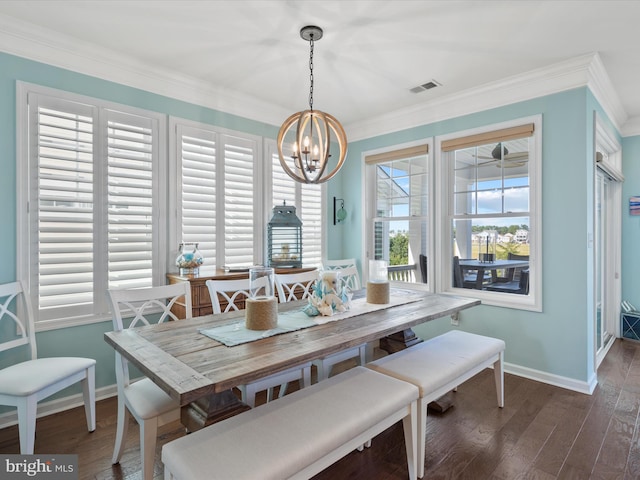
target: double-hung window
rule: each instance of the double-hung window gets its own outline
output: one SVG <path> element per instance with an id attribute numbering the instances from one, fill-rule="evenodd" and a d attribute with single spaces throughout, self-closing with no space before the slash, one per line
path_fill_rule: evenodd
<path id="1" fill-rule="evenodd" d="M 170 265 L 175 259 L 179 243 L 186 242 L 198 243 L 206 266 L 221 266 L 247 267 L 261 262 L 262 233 L 263 229 L 261 191 L 258 179 L 262 176 L 260 138 L 252 135 L 225 130 L 208 125 L 170 118 L 170 142 L 172 173 L 170 187 L 172 208 L 174 212 L 171 227 Z"/>
<path id="2" fill-rule="evenodd" d="M 439 245 L 440 257 L 440 291 L 451 291 L 480 298 L 486 303 L 539 310 L 541 302 L 540 293 L 541 264 L 540 245 L 541 234 L 540 193 L 541 117 L 530 118 L 438 138 L 437 143 L 441 153 L 438 174 L 441 200 Z"/>
<path id="3" fill-rule="evenodd" d="M 431 194 L 430 189 L 429 146 L 427 142 L 415 145 L 402 146 L 390 151 L 365 154 L 366 174 L 367 259 L 383 259 L 388 262 L 389 277 L 391 281 L 427 283 L 428 277 L 426 272 L 429 249 Z"/>
<path id="4" fill-rule="evenodd" d="M 165 165 L 160 146 L 163 142 L 164 118 L 156 114 L 26 84 L 18 84 L 18 101 L 18 278 L 27 282 L 32 299 L 38 330 L 105 320 L 109 313 L 106 298 L 106 289 L 143 287 L 163 283 L 164 263 L 160 254 L 160 240 L 165 212 L 160 195 Z"/>

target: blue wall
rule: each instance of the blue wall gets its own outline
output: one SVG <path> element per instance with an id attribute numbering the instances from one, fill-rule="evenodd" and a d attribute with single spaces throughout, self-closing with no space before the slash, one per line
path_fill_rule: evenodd
<path id="1" fill-rule="evenodd" d="M 350 143 L 347 161 L 339 175 L 328 184 L 327 205 L 334 195 L 344 199 L 348 214 L 347 221 L 337 226 L 328 221 L 327 237 L 329 258 L 362 257 L 362 153 L 370 150 L 537 114 L 543 114 L 543 201 L 543 311 L 539 313 L 486 306 L 480 306 L 461 315 L 460 329 L 504 338 L 507 343 L 506 361 L 521 367 L 588 383 L 594 374 L 591 347 L 593 340 L 591 289 L 588 280 L 592 267 L 591 253 L 586 240 L 592 229 L 592 210 L 588 207 L 593 197 L 593 157 L 592 150 L 593 112 L 601 109 L 586 87 L 356 142 Z M 276 127 L 9 55 L 0 54 L 0 157 L 3 174 L 0 178 L 0 222 L 4 227 L 0 235 L 0 248 L 6 260 L 0 268 L 0 283 L 16 280 L 16 255 L 15 80 L 29 82 L 272 138 L 278 134 Z M 98 359 L 97 387 L 114 384 L 113 352 L 103 340 L 103 333 L 112 329 L 110 321 L 97 324 L 40 333 L 38 339 L 41 356 L 80 355 Z M 632 194 L 640 194 L 640 167 L 631 161 L 640 155 L 640 139 L 636 138 L 623 141 L 625 164 L 625 198 Z M 626 264 L 638 264 L 640 250 L 637 246 L 640 235 L 640 219 L 623 216 L 623 256 Z M 640 273 L 626 267 L 623 271 L 623 295 L 640 306 L 640 293 L 624 285 L 636 285 Z M 416 329 L 417 333 L 426 337 L 451 328 L 446 318 Z M 0 364 L 7 361 L 7 356 L 0 356 Z"/>
<path id="2" fill-rule="evenodd" d="M 477 307 L 461 314 L 460 329 L 502 338 L 507 342 L 506 361 L 519 366 L 587 383 L 594 374 L 592 352 L 593 330 L 589 280 L 592 269 L 592 253 L 587 244 L 587 236 L 593 229 L 592 208 L 588 207 L 593 198 L 593 112 L 600 109 L 587 88 L 581 88 L 483 112 L 376 137 L 350 144 L 348 163 L 341 172 L 344 177 L 354 179 L 361 177 L 363 152 L 486 125 L 538 114 L 543 115 L 542 150 L 543 272 L 543 309 L 541 313 L 486 306 Z M 363 258 L 362 210 L 353 213 L 354 221 L 343 230 L 343 252 L 346 257 Z M 346 204 L 362 206 L 362 182 L 352 181 L 344 193 Z M 419 335 L 428 337 L 451 328 L 448 318 L 414 329 Z"/>

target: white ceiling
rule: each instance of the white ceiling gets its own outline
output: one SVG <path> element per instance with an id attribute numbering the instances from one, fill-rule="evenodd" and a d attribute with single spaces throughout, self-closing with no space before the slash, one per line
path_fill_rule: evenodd
<path id="1" fill-rule="evenodd" d="M 640 14 L 640 1 L 421 1 L 341 0 L 176 1 L 4 0 L 0 4 L 0 49 L 57 65 L 91 74 L 119 71 L 121 76 L 106 75 L 126 83 L 126 75 L 145 78 L 151 86 L 159 77 L 171 82 L 175 93 L 191 88 L 197 97 L 216 96 L 219 107 L 236 114 L 239 103 L 254 105 L 254 118 L 278 125 L 291 113 L 308 107 L 309 72 L 308 67 L 309 45 L 298 36 L 301 27 L 312 23 L 324 28 L 324 38 L 316 42 L 314 60 L 314 108 L 331 113 L 347 126 L 396 110 L 434 102 L 516 76 L 588 54 L 598 53 L 623 111 L 623 120 L 640 116 L 640 43 L 637 31 Z M 409 89 L 434 79 L 443 86 L 416 94 Z M 172 95 L 172 91 L 166 87 L 162 93 Z M 75 62 L 66 60 L 74 54 Z"/>

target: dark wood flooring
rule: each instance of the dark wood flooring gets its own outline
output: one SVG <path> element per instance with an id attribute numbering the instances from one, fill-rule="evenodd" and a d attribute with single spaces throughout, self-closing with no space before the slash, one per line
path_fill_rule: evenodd
<path id="1" fill-rule="evenodd" d="M 598 371 L 598 385 L 593 395 L 585 395 L 507 374 L 505 384 L 505 409 L 497 408 L 492 371 L 486 370 L 461 386 L 456 393 L 449 393 L 455 405 L 443 414 L 430 414 L 427 430 L 426 479 L 504 480 L 525 479 L 547 480 L 556 479 L 640 479 L 640 343 L 617 340 Z M 110 462 L 115 435 L 116 399 L 107 399 L 97 404 L 97 430 L 87 433 L 82 407 L 43 418 L 37 421 L 36 453 L 78 453 L 80 479 L 140 479 L 140 461 L 137 426 L 130 427 L 126 451 L 120 464 L 112 466 Z M 390 480 L 407 478 L 402 427 L 398 424 L 373 439 L 372 447 L 362 452 L 354 452 L 318 475 L 315 479 Z M 160 449 L 163 444 L 185 434 L 179 422 L 161 428 L 155 467 L 157 479 L 163 479 Z M 0 453 L 19 453 L 17 426 L 0 430 Z"/>

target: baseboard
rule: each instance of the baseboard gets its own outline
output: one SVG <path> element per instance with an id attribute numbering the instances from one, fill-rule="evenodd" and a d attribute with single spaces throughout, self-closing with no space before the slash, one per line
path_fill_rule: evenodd
<path id="1" fill-rule="evenodd" d="M 72 395 L 53 400 L 38 403 L 37 418 L 43 417 L 84 405 L 82 393 Z M 114 383 L 113 385 L 102 387 L 96 389 L 96 401 L 106 399 L 117 395 L 117 387 Z M 17 413 L 18 411 L 14 410 L 0 415 L 0 429 L 18 424 Z"/>
<path id="2" fill-rule="evenodd" d="M 505 362 L 504 367 L 505 372 L 511 374 L 548 384 L 585 394 L 592 394 L 597 384 L 597 377 L 595 374 L 587 381 L 580 381 L 567 377 L 560 376 L 537 370 Z"/>

